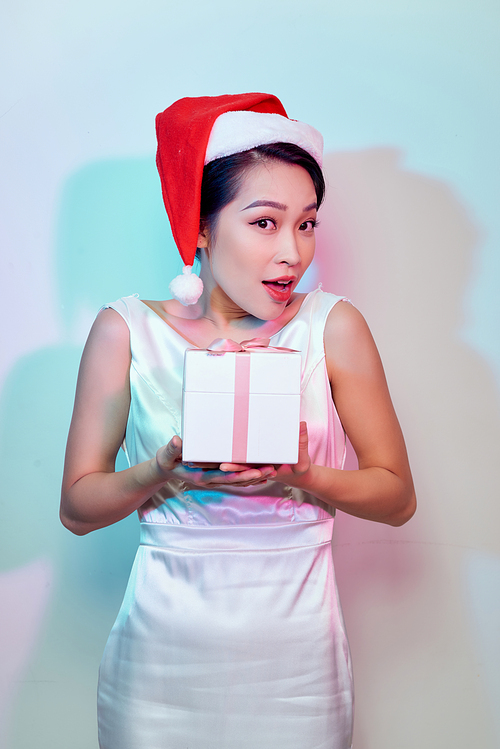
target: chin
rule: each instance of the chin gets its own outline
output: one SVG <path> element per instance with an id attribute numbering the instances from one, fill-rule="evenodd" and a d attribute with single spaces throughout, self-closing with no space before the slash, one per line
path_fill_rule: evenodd
<path id="1" fill-rule="evenodd" d="M 252 316 L 263 321 L 272 321 L 278 319 L 283 313 L 287 305 L 280 306 L 278 308 L 272 309 L 261 309 L 257 312 L 249 311 Z"/>
<path id="2" fill-rule="evenodd" d="M 257 289 L 255 294 L 249 299 L 250 294 L 244 295 L 248 298 L 238 298 L 237 293 L 233 299 L 226 293 L 227 298 L 231 300 L 232 304 L 242 312 L 256 319 L 264 321 L 270 321 L 275 320 L 281 316 L 288 305 L 289 300 L 280 302 L 274 301 L 268 297 L 267 292 L 263 297 Z"/>

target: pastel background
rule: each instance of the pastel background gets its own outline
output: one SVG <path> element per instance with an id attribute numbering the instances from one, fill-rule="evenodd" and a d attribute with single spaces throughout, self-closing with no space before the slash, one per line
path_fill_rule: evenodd
<path id="1" fill-rule="evenodd" d="M 1 255 L 0 538 L 0 748 L 5 749 L 96 749 L 95 692 L 99 659 L 123 593 L 138 537 L 136 517 L 82 538 L 73 537 L 58 522 L 59 484 L 79 358 L 91 321 L 102 303 L 136 292 L 143 298 L 165 298 L 168 281 L 179 269 L 162 204 L 154 162 L 154 115 L 180 96 L 259 90 L 279 94 L 291 116 L 312 123 L 324 133 L 329 190 L 318 235 L 318 254 L 303 288 L 322 282 L 326 289 L 349 296 L 367 317 L 380 348 L 409 449 L 419 497 L 419 513 L 399 530 L 339 515 L 334 552 L 355 668 L 356 702 L 355 749 L 493 749 L 500 746 L 500 508 L 499 497 L 500 269 L 498 37 L 500 5 L 492 0 L 287 0 L 176 2 L 172 0 L 103 0 L 69 4 L 57 0 L 6 0 L 0 10 Z"/>

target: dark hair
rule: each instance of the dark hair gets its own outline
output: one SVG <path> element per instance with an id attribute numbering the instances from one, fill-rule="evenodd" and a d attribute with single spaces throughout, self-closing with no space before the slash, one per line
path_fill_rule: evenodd
<path id="1" fill-rule="evenodd" d="M 209 163 L 204 167 L 201 192 L 200 217 L 200 227 L 213 235 L 215 230 L 219 213 L 224 207 L 235 199 L 240 188 L 245 174 L 260 163 L 268 161 L 280 161 L 288 164 L 301 166 L 307 171 L 311 178 L 315 189 L 318 208 L 324 199 L 325 187 L 324 178 L 320 167 L 316 160 L 306 151 L 299 146 L 289 143 L 280 142 L 271 144 L 258 146 L 246 151 L 217 159 Z"/>

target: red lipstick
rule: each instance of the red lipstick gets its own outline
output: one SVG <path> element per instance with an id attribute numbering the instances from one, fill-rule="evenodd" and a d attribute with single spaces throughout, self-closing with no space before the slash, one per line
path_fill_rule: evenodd
<path id="1" fill-rule="evenodd" d="M 262 282 L 271 298 L 275 301 L 282 302 L 286 302 L 290 299 L 296 277 L 294 276 L 283 276 L 272 279 L 266 280 Z"/>

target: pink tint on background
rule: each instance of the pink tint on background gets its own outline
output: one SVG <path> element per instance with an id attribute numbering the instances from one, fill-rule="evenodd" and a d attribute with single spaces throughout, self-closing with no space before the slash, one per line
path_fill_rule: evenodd
<path id="1" fill-rule="evenodd" d="M 470 627 L 461 580 L 464 559 L 474 549 L 488 550 L 497 558 L 499 545 L 498 448 L 500 433 L 498 390 L 491 371 L 479 353 L 462 342 L 460 332 L 464 317 L 463 301 L 482 237 L 481 228 L 453 185 L 407 168 L 405 154 L 393 148 L 375 148 L 325 155 L 325 169 L 329 185 L 325 207 L 321 209 L 315 261 L 318 279 L 326 290 L 349 297 L 367 319 L 381 354 L 395 407 L 405 435 L 417 489 L 418 512 L 406 526 L 396 528 L 338 513 L 333 547 L 337 577 L 353 659 L 356 699 L 354 748 L 442 746 L 458 748 L 497 746 L 492 706 L 496 692 L 495 680 L 487 679 L 478 656 L 476 631 Z M 352 455 L 346 468 L 353 468 Z"/>
<path id="2" fill-rule="evenodd" d="M 29 659 L 40 633 L 52 586 L 53 572 L 51 564 L 45 560 L 39 559 L 25 566 L 0 574 L 0 599 L 3 603 L 0 619 L 0 749 L 7 749 L 9 714 L 14 702 L 16 694 L 24 679 Z"/>

